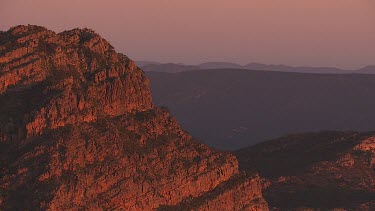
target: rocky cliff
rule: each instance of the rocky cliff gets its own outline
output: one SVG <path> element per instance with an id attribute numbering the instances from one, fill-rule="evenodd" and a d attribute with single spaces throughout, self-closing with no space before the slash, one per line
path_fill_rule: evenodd
<path id="1" fill-rule="evenodd" d="M 263 143 L 237 152 L 241 168 L 248 171 L 259 170 L 262 175 L 271 181 L 268 188 L 265 192 L 265 197 L 272 207 L 283 210 L 375 210 L 375 133 L 362 134 L 353 132 L 323 132 L 321 133 L 315 133 L 292 135 L 275 140 Z"/>
<path id="2" fill-rule="evenodd" d="M 220 207 L 229 210 L 269 210 L 263 197 L 258 174 L 241 174 L 238 168 L 238 161 L 233 155 L 216 151 L 193 140 L 164 109 L 154 107 L 150 95 L 149 82 L 138 67 L 126 56 L 115 52 L 114 48 L 104 39 L 90 29 L 75 29 L 57 34 L 40 26 L 16 26 L 0 34 L 0 210 L 46 209 L 51 210 L 149 210 L 166 207 L 180 206 L 186 202 L 196 210 L 215 210 Z"/>

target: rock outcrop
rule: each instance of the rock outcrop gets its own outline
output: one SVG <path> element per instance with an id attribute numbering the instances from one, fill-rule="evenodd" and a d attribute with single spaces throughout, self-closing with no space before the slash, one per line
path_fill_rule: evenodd
<path id="1" fill-rule="evenodd" d="M 257 174 L 243 174 L 239 172 L 237 159 L 232 154 L 219 152 L 193 140 L 164 109 L 154 107 L 150 93 L 149 82 L 141 70 L 126 56 L 115 52 L 114 48 L 104 39 L 90 29 L 76 29 L 58 34 L 42 27 L 29 25 L 14 27 L 0 35 L 0 210 L 23 210 L 27 209 L 44 210 L 150 210 L 159 208 L 177 206 L 190 200 L 205 201 L 195 209 L 202 210 L 215 210 L 220 207 L 224 209 L 268 210 L 267 204 L 262 197 L 261 180 Z"/>
<path id="2" fill-rule="evenodd" d="M 244 174 L 239 174 L 228 181 L 222 184 L 221 184 L 211 191 L 201 196 L 194 198 L 189 198 L 176 206 L 167 207 L 163 207 L 158 210 L 164 211 L 183 210 L 189 211 L 187 210 L 226 210 L 231 211 L 238 210 L 247 210 L 251 211 L 260 210 L 268 210 L 268 204 L 264 199 L 262 195 L 262 188 L 260 176 L 256 174 L 251 176 Z"/>
<path id="3" fill-rule="evenodd" d="M 267 142 L 245 149 L 238 151 L 237 154 L 242 169 L 252 171 L 256 169 L 260 171 L 261 175 L 269 179 L 271 183 L 265 192 L 265 196 L 271 207 L 283 210 L 340 210 L 375 210 L 375 170 L 374 166 L 375 154 L 375 133 L 362 134 L 353 132 L 323 132 L 321 133 L 316 133 L 293 135 Z"/>

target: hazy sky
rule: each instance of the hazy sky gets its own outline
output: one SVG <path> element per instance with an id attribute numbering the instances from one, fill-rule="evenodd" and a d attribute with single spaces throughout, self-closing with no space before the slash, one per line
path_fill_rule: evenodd
<path id="1" fill-rule="evenodd" d="M 42 25 L 58 32 L 76 27 L 87 27 L 95 30 L 112 43 L 117 50 L 126 54 L 135 60 L 151 60 L 165 62 L 180 62 L 192 64 L 209 61 L 225 61 L 243 64 L 251 62 L 259 62 L 264 63 L 315 66 L 333 66 L 345 68 L 356 68 L 375 63 L 375 0 L 369 0 L 0 0 L 0 30 L 6 30 L 12 26 L 22 24 L 33 24 Z"/>

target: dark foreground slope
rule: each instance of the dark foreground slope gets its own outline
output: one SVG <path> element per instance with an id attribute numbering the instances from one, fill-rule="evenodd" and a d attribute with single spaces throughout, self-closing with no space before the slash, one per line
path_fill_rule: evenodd
<path id="1" fill-rule="evenodd" d="M 241 169 L 251 172 L 258 169 L 263 176 L 270 180 L 269 188 L 265 192 L 265 196 L 271 207 L 281 208 L 279 210 L 296 210 L 302 208 L 306 209 L 323 210 L 338 208 L 343 208 L 346 210 L 375 210 L 375 133 L 361 134 L 353 132 L 323 132 L 321 133 L 315 133 L 292 135 L 259 144 L 255 146 L 243 149 L 235 152 L 239 160 Z"/>
<path id="2" fill-rule="evenodd" d="M 221 70 L 207 70 L 191 71 L 173 74 L 152 72 L 145 73 L 150 77 L 153 99 L 157 105 L 167 106 L 183 127 L 195 137 L 203 140 L 209 145 L 223 149 L 238 149 L 262 141 L 293 133 L 327 130 L 344 130 L 371 131 L 375 123 L 375 75 L 348 74 L 344 75 L 332 74 L 308 74 L 226 69 Z"/>
<path id="3" fill-rule="evenodd" d="M 187 200 L 198 198 L 205 201 L 199 204 L 199 210 L 212 210 L 211 203 L 229 203 L 222 210 L 268 210 L 268 206 L 262 196 L 260 180 L 258 174 L 243 174 L 239 172 L 237 159 L 233 155 L 216 151 L 193 140 L 165 110 L 154 107 L 151 97 L 148 80 L 140 69 L 126 56 L 115 52 L 113 48 L 108 42 L 89 29 L 76 29 L 57 34 L 42 27 L 28 25 L 15 27 L 6 32 L 0 32 L 0 206 L 0 210 L 150 210 L 165 206 L 174 206 L 184 202 L 194 207 L 196 203 Z M 240 189 L 243 193 L 240 198 L 234 196 Z"/>

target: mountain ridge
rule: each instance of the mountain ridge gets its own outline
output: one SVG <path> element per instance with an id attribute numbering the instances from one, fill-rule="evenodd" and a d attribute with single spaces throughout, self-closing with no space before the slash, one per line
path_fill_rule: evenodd
<path id="1" fill-rule="evenodd" d="M 239 69 L 258 70 L 267 71 L 288 72 L 305 73 L 328 74 L 373 74 L 375 73 L 373 64 L 359 69 L 350 70 L 348 69 L 342 69 L 334 67 L 320 67 L 298 66 L 266 64 L 258 63 L 254 62 L 244 65 L 240 65 L 235 63 L 227 62 L 208 62 L 196 65 L 191 65 L 170 63 L 166 63 L 150 62 L 141 61 L 136 63 L 142 67 L 147 67 L 144 71 L 164 72 L 173 73 L 186 71 L 197 70 L 223 69 Z M 180 68 L 170 68 L 174 65 Z"/>

